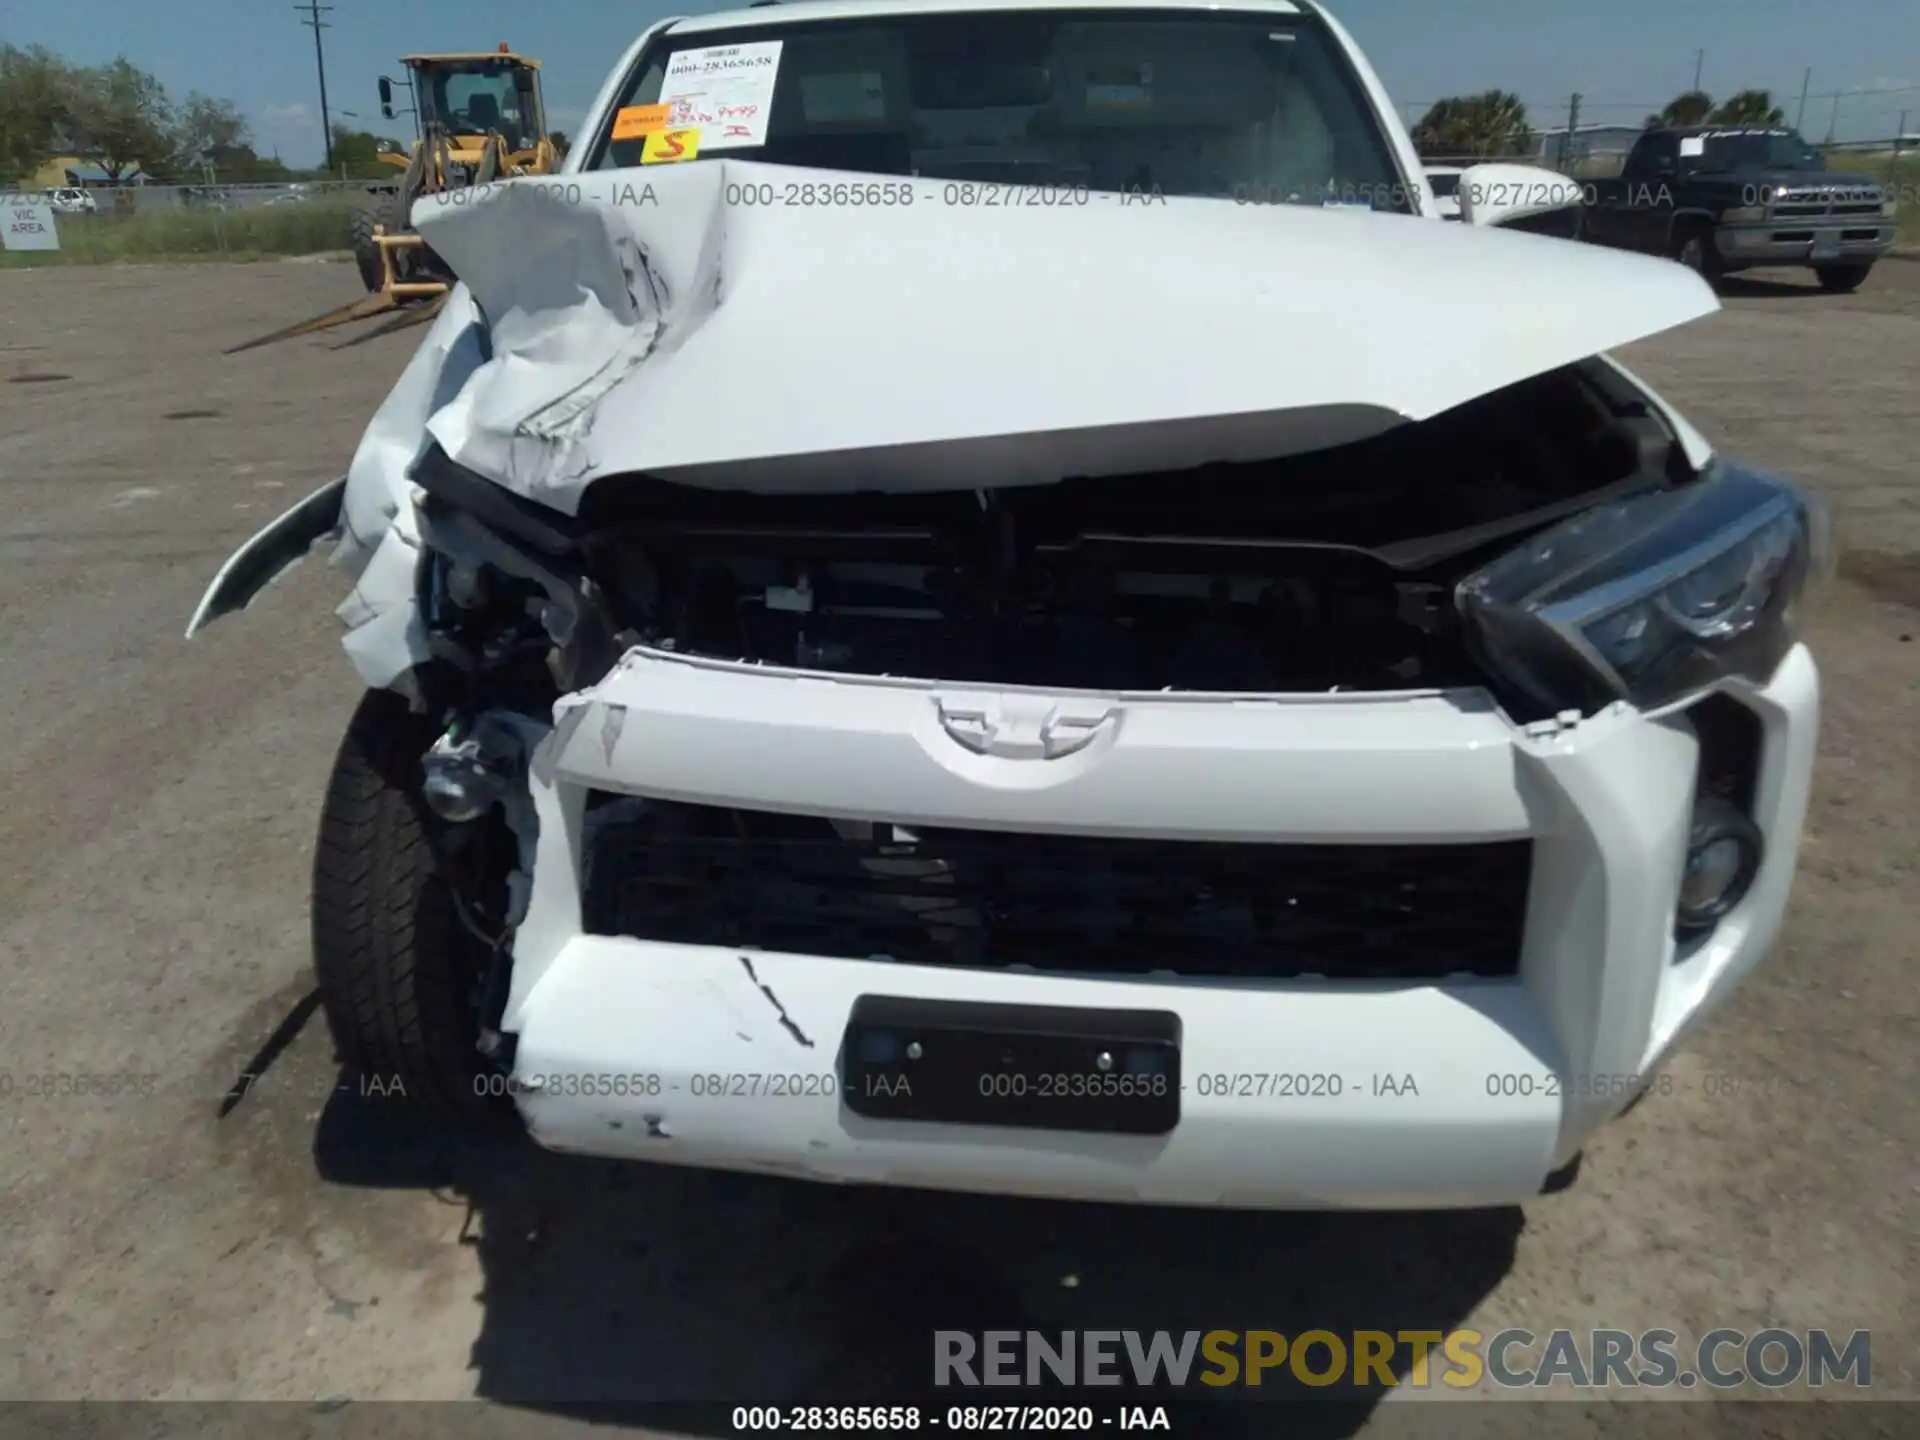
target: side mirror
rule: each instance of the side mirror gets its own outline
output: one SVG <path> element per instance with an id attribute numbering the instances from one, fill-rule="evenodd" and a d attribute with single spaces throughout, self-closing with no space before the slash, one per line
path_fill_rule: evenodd
<path id="1" fill-rule="evenodd" d="M 1501 225 L 1581 204 L 1584 191 L 1582 184 L 1545 167 L 1517 163 L 1495 162 L 1468 167 L 1459 177 L 1457 195 L 1461 219 L 1468 224 L 1487 226 Z"/>
<path id="2" fill-rule="evenodd" d="M 390 107 L 393 100 L 393 93 L 391 81 L 385 77 L 381 77 L 378 81 L 378 97 L 383 107 Z"/>

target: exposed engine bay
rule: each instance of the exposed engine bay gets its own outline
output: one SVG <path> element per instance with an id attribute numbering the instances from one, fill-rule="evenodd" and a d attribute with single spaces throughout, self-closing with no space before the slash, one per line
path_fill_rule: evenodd
<path id="1" fill-rule="evenodd" d="M 1604 367 L 1592 364 L 1541 375 L 1433 419 L 1342 447 L 1260 464 L 1219 464 L 1181 473 L 919 494 L 755 495 L 620 476 L 596 482 L 577 517 L 535 516 L 491 486 L 489 527 L 506 535 L 523 526 L 548 563 L 572 569 L 604 613 L 604 664 L 637 643 L 699 656 L 797 668 L 996 684 L 1093 689 L 1276 692 L 1443 687 L 1483 682 L 1461 636 L 1451 592 L 1460 576 L 1531 531 L 1597 501 L 1667 484 L 1689 473 L 1668 429 Z M 482 599 L 469 579 L 443 588 L 460 602 L 437 613 L 470 634 Z M 541 644 L 523 605 L 499 616 Z M 419 476 L 430 494 L 444 490 L 429 467 Z M 515 647 L 498 635 L 486 647 L 504 657 Z M 586 663 L 577 683 L 598 678 Z"/>

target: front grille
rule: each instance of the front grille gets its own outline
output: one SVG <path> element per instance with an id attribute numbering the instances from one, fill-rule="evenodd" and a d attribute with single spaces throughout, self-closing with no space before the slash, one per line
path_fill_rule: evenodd
<path id="1" fill-rule="evenodd" d="M 1851 193 L 1793 192 L 1778 198 L 1771 207 L 1771 218 L 1787 219 L 1880 214 L 1883 202 L 1878 198 L 1861 198 L 1861 192 L 1856 191 Z"/>
<path id="2" fill-rule="evenodd" d="M 1119 974 L 1166 972 L 1198 978 L 1319 976 L 1354 980 L 1432 980 L 1449 976 L 1506 977 L 1517 973 L 1531 863 L 1530 842 L 1427 845 L 1294 845 L 1100 838 L 889 826 L 630 800 L 590 813 L 584 917 L 588 932 L 661 941 L 947 966 Z"/>

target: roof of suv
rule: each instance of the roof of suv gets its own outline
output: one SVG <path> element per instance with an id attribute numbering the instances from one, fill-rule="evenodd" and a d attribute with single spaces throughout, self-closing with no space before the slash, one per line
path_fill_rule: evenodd
<path id="1" fill-rule="evenodd" d="M 804 21 L 854 19 L 876 15 L 889 15 L 1085 9 L 1096 10 L 1120 9 L 1218 11 L 1295 16 L 1310 10 L 1310 5 L 1292 0 L 1231 0 L 1227 3 L 1211 3 L 1207 0 L 799 0 L 792 4 L 781 2 L 684 18 L 672 23 L 671 33 L 680 34 L 777 26 Z"/>

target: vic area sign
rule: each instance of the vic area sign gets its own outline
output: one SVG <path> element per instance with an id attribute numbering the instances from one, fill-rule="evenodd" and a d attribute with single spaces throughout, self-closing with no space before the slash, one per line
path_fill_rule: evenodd
<path id="1" fill-rule="evenodd" d="M 0 197 L 0 235 L 8 251 L 54 251 L 59 249 L 59 241 L 51 205 L 44 198 L 11 194 Z"/>

